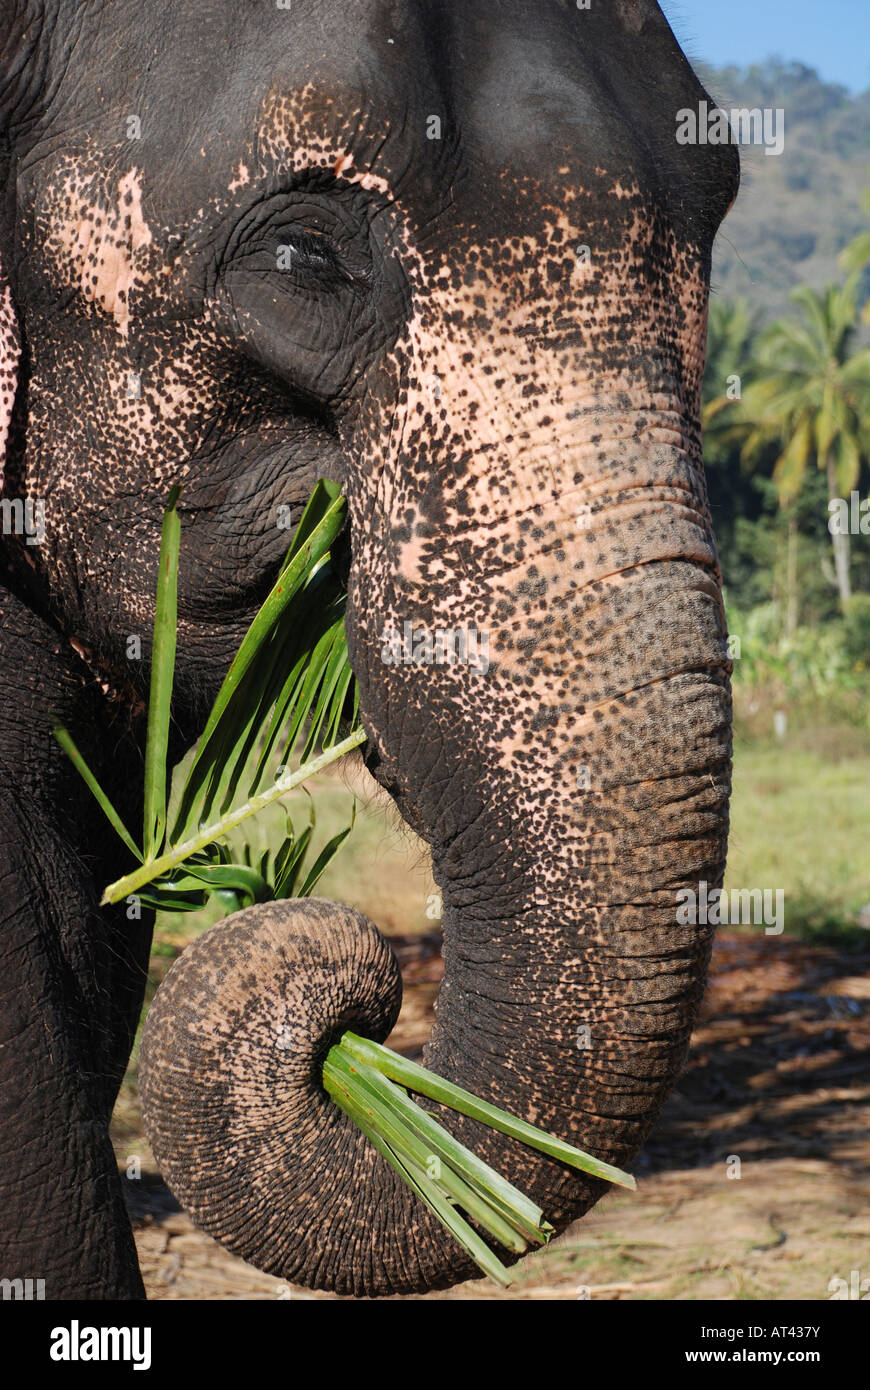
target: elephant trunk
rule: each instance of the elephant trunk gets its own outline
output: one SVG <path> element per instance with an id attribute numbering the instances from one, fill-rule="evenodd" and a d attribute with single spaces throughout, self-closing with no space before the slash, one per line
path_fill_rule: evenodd
<path id="1" fill-rule="evenodd" d="M 609 1162 L 624 1166 L 640 1148 L 681 1066 L 702 991 L 710 947 L 710 929 L 678 918 L 678 891 L 701 880 L 720 885 L 724 871 L 730 756 L 730 705 L 721 600 L 714 565 L 685 555 L 699 513 L 681 499 L 652 511 L 660 552 L 650 564 L 614 566 L 613 550 L 585 536 L 578 550 L 607 575 L 572 588 L 568 561 L 543 547 L 503 579 L 491 620 L 494 663 L 485 675 L 454 667 L 424 673 L 445 695 L 432 701 L 431 766 L 395 788 L 400 807 L 429 828 L 437 880 L 443 889 L 445 977 L 425 1061 L 432 1070 Z M 359 1297 L 435 1290 L 476 1274 L 475 1267 L 325 1092 L 320 1073 L 327 1049 L 346 1027 L 383 1041 L 396 1018 L 402 989 L 392 952 L 368 920 L 342 905 L 304 900 L 252 908 L 220 925 L 186 950 L 160 989 L 147 1022 L 139 1068 L 143 1110 L 154 1153 L 169 1184 L 199 1224 L 246 1260 L 289 1281 Z M 449 1111 L 441 1117 L 454 1134 L 534 1198 L 559 1231 L 593 1205 L 606 1186 Z M 486 723 L 500 734 L 482 749 L 480 680 L 488 681 Z M 538 622 L 542 578 L 554 606 L 546 621 Z M 379 711 L 362 663 L 363 707 Z M 413 665 L 402 672 L 410 683 L 422 675 Z"/>
<path id="2" fill-rule="evenodd" d="M 373 925 L 354 909 L 316 899 L 258 905 L 235 914 L 193 943 L 172 967 L 149 1012 L 140 1053 L 140 1096 L 149 1140 L 167 1182 L 200 1226 L 238 1255 L 267 1272 L 306 1286 L 357 1295 L 390 1293 L 445 1285 L 474 1269 L 322 1087 L 322 1066 L 330 1047 L 348 1027 L 381 1042 L 390 1033 L 401 1005 L 401 975 L 391 948 Z"/>

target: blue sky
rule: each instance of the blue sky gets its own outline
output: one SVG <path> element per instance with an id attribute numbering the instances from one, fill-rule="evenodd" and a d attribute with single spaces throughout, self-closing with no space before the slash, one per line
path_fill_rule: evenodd
<path id="1" fill-rule="evenodd" d="M 856 92 L 870 88 L 870 0 L 658 0 L 676 36 L 690 58 L 721 66 L 731 62 L 742 66 L 776 55 L 786 60 L 799 60 L 817 69 L 824 79 L 841 83 Z"/>

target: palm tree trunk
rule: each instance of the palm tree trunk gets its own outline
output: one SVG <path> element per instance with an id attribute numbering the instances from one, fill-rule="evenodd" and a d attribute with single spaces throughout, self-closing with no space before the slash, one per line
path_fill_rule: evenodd
<path id="1" fill-rule="evenodd" d="M 834 567 L 841 608 L 844 612 L 851 598 L 850 567 L 850 542 L 848 533 L 844 534 L 832 533 L 832 541 L 834 556 Z M 829 500 L 834 500 L 839 496 L 835 465 L 830 453 L 827 460 L 827 475 Z"/>
<path id="2" fill-rule="evenodd" d="M 798 570 L 798 530 L 795 512 L 792 507 L 788 517 L 786 584 L 786 636 L 791 637 L 798 626 L 799 614 Z"/>

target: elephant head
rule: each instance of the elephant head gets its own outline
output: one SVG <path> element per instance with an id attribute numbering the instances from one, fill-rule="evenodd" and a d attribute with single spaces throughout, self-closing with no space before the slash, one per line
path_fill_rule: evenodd
<path id="1" fill-rule="evenodd" d="M 706 98 L 654 0 L 529 9 L 517 0 L 384 0 L 283 8 L 190 0 L 97 6 L 18 0 L 2 24 L 4 379 L 0 428 L 9 427 L 6 493 L 45 500 L 45 542 L 6 541 L 9 597 L 43 626 L 42 647 L 70 637 L 104 686 L 143 688 L 125 644 L 150 632 L 159 519 L 170 484 L 182 482 L 183 551 L 179 603 L 179 741 L 190 738 L 287 546 L 281 517 L 295 519 L 317 476 L 339 480 L 349 502 L 348 633 L 372 772 L 428 844 L 443 897 L 445 978 L 425 1063 L 439 1074 L 621 1166 L 639 1150 L 680 1068 L 705 979 L 710 929 L 676 921 L 679 889 L 724 874 L 730 761 L 729 665 L 720 578 L 703 473 L 699 409 L 712 240 L 738 185 L 734 148 L 677 144 L 677 112 Z M 158 1006 L 142 1065 L 154 1145 L 172 1184 L 209 1231 L 264 1268 L 312 1286 L 365 1295 L 432 1289 L 468 1276 L 473 1267 L 324 1094 L 315 1072 L 326 1042 L 349 1019 L 383 1037 L 398 1007 L 396 968 L 373 928 L 340 906 L 309 903 L 246 912 L 189 953 Z M 460 1137 L 534 1197 L 559 1230 L 588 1209 L 603 1186 L 471 1123 L 450 1118 Z M 86 1276 L 97 1293 L 125 1288 L 121 1258 Z M 275 1050 L 276 1018 L 295 1027 L 301 1052 Z M 190 1056 L 178 1053 L 179 1019 L 186 1022 Z"/>

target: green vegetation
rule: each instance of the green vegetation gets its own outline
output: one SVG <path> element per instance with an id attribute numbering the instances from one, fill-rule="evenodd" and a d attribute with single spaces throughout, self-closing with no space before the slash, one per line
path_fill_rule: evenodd
<path id="1" fill-rule="evenodd" d="M 408 1099 L 408 1089 L 480 1122 L 570 1166 L 631 1190 L 637 1186 L 632 1176 L 589 1155 L 494 1106 L 378 1044 L 347 1031 L 330 1050 L 323 1068 L 324 1087 L 485 1273 L 507 1288 L 511 1275 L 472 1227 L 461 1217 L 457 1208 L 464 1210 L 491 1239 L 518 1255 L 547 1242 L 553 1231 L 542 1210 L 449 1134 L 431 1115 Z"/>
<path id="2" fill-rule="evenodd" d="M 726 887 L 764 884 L 785 889 L 785 932 L 803 937 L 834 940 L 866 948 L 868 932 L 857 925 L 870 906 L 870 837 L 867 833 L 870 778 L 870 738 L 853 728 L 832 725 L 825 729 L 808 723 L 801 732 L 790 738 L 787 757 L 778 743 L 739 738 L 735 748 L 733 792 Z"/>
<path id="3" fill-rule="evenodd" d="M 358 726 L 356 687 L 348 660 L 344 624 L 345 593 L 331 565 L 330 548 L 344 525 L 345 504 L 335 484 L 320 482 L 311 497 L 275 583 L 235 656 L 195 749 L 176 768 L 171 797 L 167 798 L 167 759 L 176 649 L 177 587 L 181 531 L 176 507 L 179 489 L 172 489 L 165 512 L 159 563 L 145 761 L 143 847 L 139 849 L 63 727 L 54 732 L 139 866 L 105 889 L 101 902 L 117 904 L 135 893 L 146 905 L 169 911 L 201 911 L 214 896 L 225 913 L 259 901 L 309 895 L 350 829 L 341 830 L 325 847 L 305 875 L 302 871 L 314 824 L 312 815 L 300 834 L 288 813 L 280 836 L 229 837 L 265 811 L 278 806 L 286 794 L 363 742 L 365 734 Z M 340 740 L 340 725 L 350 725 Z M 302 764 L 291 771 L 294 757 Z"/>
<path id="4" fill-rule="evenodd" d="M 776 321 L 758 339 L 757 374 L 744 392 L 741 412 L 749 427 L 741 458 L 759 460 L 771 442 L 781 449 L 772 474 L 781 506 L 789 508 L 801 493 L 811 461 L 825 473 L 829 506 L 839 498 L 848 498 L 859 482 L 870 439 L 870 349 L 853 350 L 857 310 L 854 294 L 855 277 L 843 286 L 831 285 L 820 295 L 804 285 L 792 292 L 791 299 L 800 309 L 800 319 Z M 835 577 L 841 605 L 846 613 L 851 595 L 849 532 L 838 528 L 832 532 Z"/>
<path id="5" fill-rule="evenodd" d="M 793 292 L 794 315 L 761 328 L 743 305 L 717 304 L 710 318 L 708 366 L 704 384 L 706 453 L 711 509 L 719 537 L 731 632 L 741 640 L 735 651 L 735 686 L 769 687 L 772 700 L 830 697 L 833 708 L 849 693 L 867 721 L 870 614 L 870 503 L 866 496 L 870 441 L 870 349 L 856 345 L 857 276 L 818 294 L 805 286 Z"/>
<path id="6" fill-rule="evenodd" d="M 707 366 L 703 390 L 706 462 L 711 510 L 719 541 L 734 662 L 735 768 L 727 885 L 777 885 L 785 888 L 786 930 L 806 937 L 829 936 L 865 942 L 870 894 L 870 620 L 870 350 L 862 344 L 860 324 L 870 322 L 870 193 L 847 192 L 820 172 L 860 161 L 864 178 L 870 142 L 870 94 L 854 100 L 803 69 L 772 64 L 726 83 L 721 73 L 708 79 L 723 104 L 779 105 L 796 114 L 783 158 L 763 160 L 756 187 L 749 185 L 724 231 L 749 257 L 764 237 L 763 223 L 772 206 L 778 219 L 776 250 L 781 275 L 748 299 L 714 296 L 710 312 Z M 780 229 L 800 227 L 813 233 L 815 250 L 807 261 L 807 284 L 795 284 L 803 261 L 784 257 Z M 840 229 L 835 239 L 814 231 L 831 216 Z M 823 241 L 826 285 L 815 274 Z M 787 213 L 789 189 L 802 213 Z M 849 526 L 838 529 L 835 517 L 846 512 Z M 756 240 L 745 227 L 756 218 Z M 849 214 L 837 201 L 842 192 Z"/>

